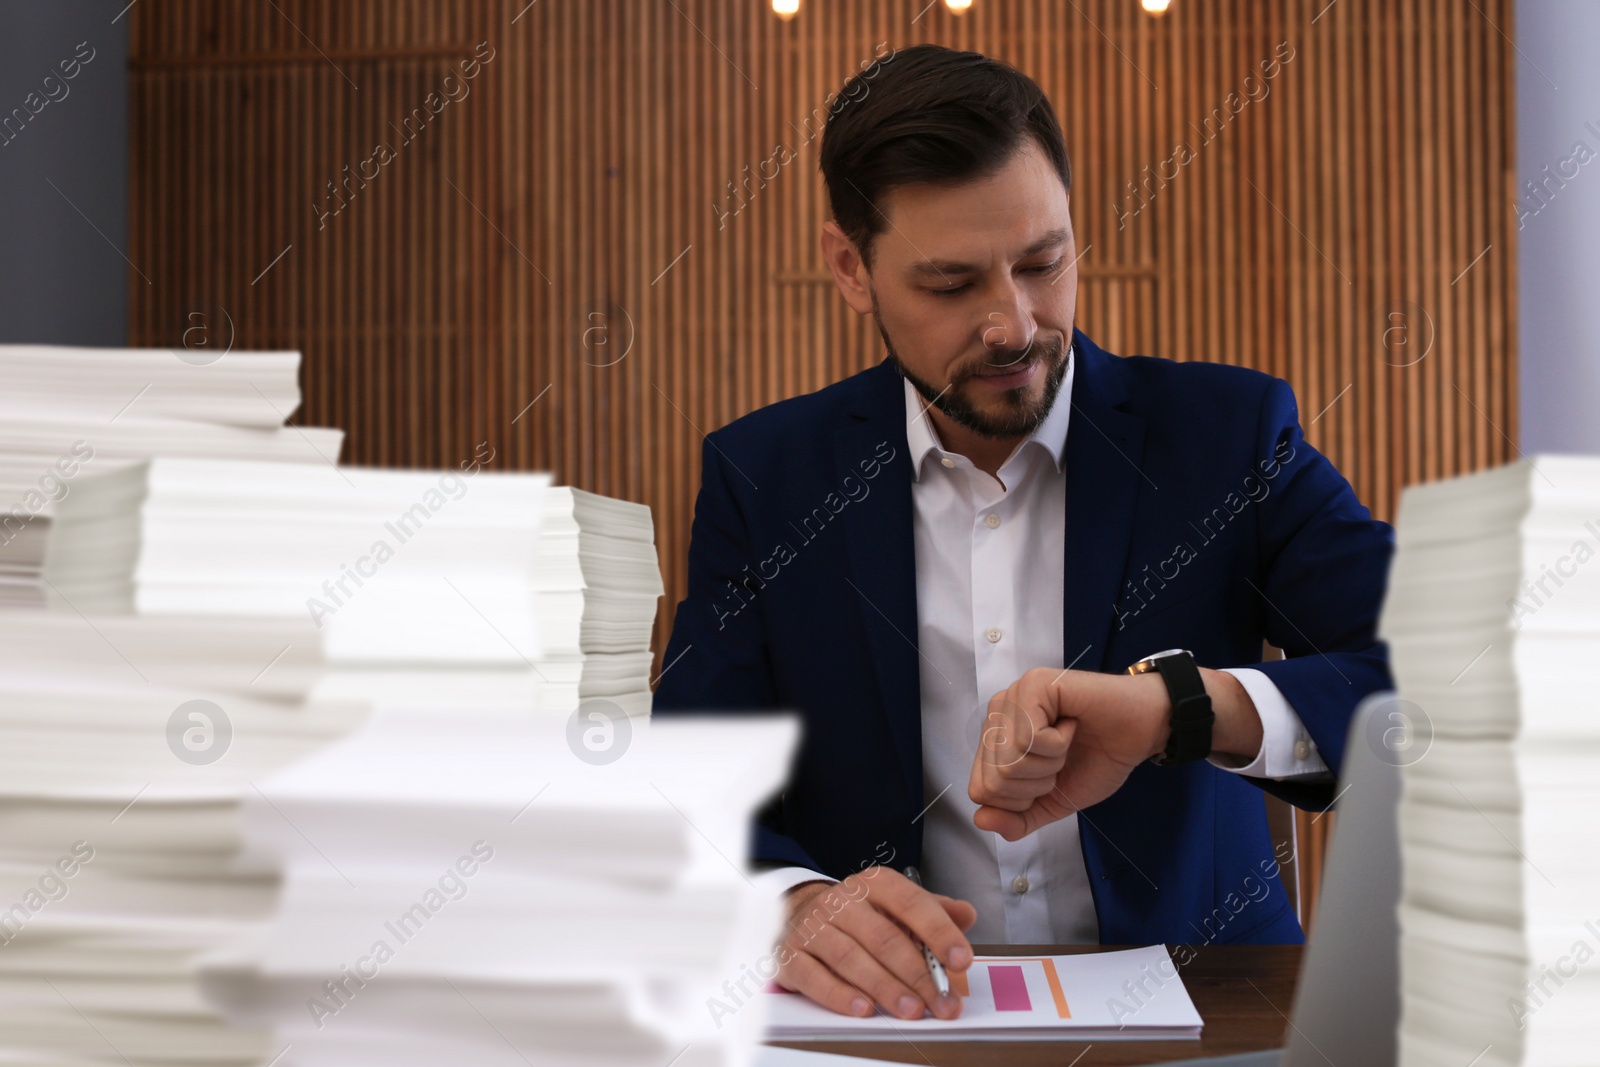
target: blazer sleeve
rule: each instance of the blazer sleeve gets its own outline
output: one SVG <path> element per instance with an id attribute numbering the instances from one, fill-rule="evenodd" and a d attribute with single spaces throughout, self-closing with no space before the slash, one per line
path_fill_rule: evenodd
<path id="1" fill-rule="evenodd" d="M 1260 455 L 1270 455 L 1283 466 L 1279 478 L 1269 481 L 1272 503 L 1257 510 L 1260 567 L 1256 584 L 1269 642 L 1284 651 L 1286 659 L 1254 665 L 1277 686 L 1307 729 L 1329 769 L 1337 775 L 1342 764 L 1350 721 L 1357 704 L 1371 692 L 1393 688 L 1386 646 L 1375 634 L 1394 549 L 1393 527 L 1374 518 L 1333 464 L 1303 440 L 1293 393 L 1288 384 L 1275 378 L 1267 390 L 1258 427 Z M 1268 791 L 1300 807 L 1325 808 L 1331 804 L 1336 784 L 1251 779 Z"/>
<path id="2" fill-rule="evenodd" d="M 671 636 L 663 657 L 664 672 L 653 695 L 652 715 L 778 712 L 779 702 L 767 650 L 761 608 L 753 593 L 738 582 L 755 571 L 757 559 L 750 549 L 749 525 L 729 474 L 730 463 L 711 434 L 702 448 L 702 483 L 695 506 L 688 560 L 688 593 L 677 607 Z M 820 869 L 815 860 L 783 830 L 781 794 L 756 814 L 750 860 L 756 867 L 795 866 Z M 735 469 L 732 478 L 744 479 Z"/>

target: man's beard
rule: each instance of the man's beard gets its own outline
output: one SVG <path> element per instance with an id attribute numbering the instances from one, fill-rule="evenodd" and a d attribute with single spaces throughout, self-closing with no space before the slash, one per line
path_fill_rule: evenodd
<path id="1" fill-rule="evenodd" d="M 1070 355 L 1064 351 L 1064 344 L 1059 335 L 1037 340 L 1025 350 L 992 349 L 979 364 L 960 367 L 953 373 L 950 384 L 943 389 L 936 388 L 913 373 L 896 351 L 885 329 L 874 295 L 873 317 L 886 348 L 890 361 L 928 403 L 936 407 L 958 425 L 984 437 L 1005 439 L 1025 437 L 1036 431 L 1048 415 L 1056 399 L 1068 368 Z M 998 394 L 1004 410 L 996 413 L 979 410 L 964 392 L 965 385 L 987 367 L 1007 367 L 1019 370 L 1030 362 L 1045 362 L 1046 378 L 1042 395 L 1037 402 L 1029 400 L 1023 386 Z"/>

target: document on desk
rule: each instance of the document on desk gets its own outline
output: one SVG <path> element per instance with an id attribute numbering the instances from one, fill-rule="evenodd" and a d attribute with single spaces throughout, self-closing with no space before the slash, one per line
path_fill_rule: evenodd
<path id="1" fill-rule="evenodd" d="M 1035 957 L 979 956 L 964 975 L 952 974 L 952 992 L 962 997 L 962 1014 L 953 1021 L 928 1016 L 912 1021 L 880 1014 L 863 1018 L 839 1015 L 799 995 L 770 986 L 767 1040 L 795 1041 L 952 1040 L 1137 1040 L 1198 1038 L 1203 1024 L 1165 947 L 1155 946 L 1119 951 Z"/>

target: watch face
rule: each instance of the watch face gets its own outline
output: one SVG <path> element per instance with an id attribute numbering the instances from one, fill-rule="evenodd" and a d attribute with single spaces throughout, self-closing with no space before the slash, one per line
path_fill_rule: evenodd
<path id="1" fill-rule="evenodd" d="M 1129 674 L 1139 674 L 1151 672 L 1157 670 L 1157 661 L 1164 658 L 1177 655 L 1188 655 L 1192 660 L 1193 656 L 1189 650 L 1183 649 L 1169 649 L 1160 652 L 1154 653 L 1143 658 L 1130 666 L 1127 670 Z"/>

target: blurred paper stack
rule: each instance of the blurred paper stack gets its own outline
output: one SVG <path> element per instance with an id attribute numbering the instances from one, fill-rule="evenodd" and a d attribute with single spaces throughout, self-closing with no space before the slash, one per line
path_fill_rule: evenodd
<path id="1" fill-rule="evenodd" d="M 445 472 L 299 466 L 243 461 L 160 459 L 85 479 L 62 505 L 47 572 L 52 599 L 99 613 L 257 615 L 308 619 L 322 632 L 330 673 L 318 696 L 409 706 L 570 715 L 584 699 L 601 698 L 634 717 L 649 714 L 650 627 L 662 586 L 648 507 L 550 486 L 550 475 L 484 473 L 480 456 Z"/>
<path id="2" fill-rule="evenodd" d="M 42 600 L 39 572 L 55 506 L 72 492 L 79 477 L 154 456 L 199 456 L 329 465 L 337 462 L 343 437 L 341 430 L 283 425 L 299 405 L 299 352 L 230 353 L 214 360 L 210 353 L 160 349 L 124 350 L 0 344 L 0 605 L 36 606 Z"/>
<path id="3" fill-rule="evenodd" d="M 1593 813 L 1600 804 L 1600 718 L 1594 714 L 1594 670 L 1600 651 L 1600 460 L 1542 455 L 1511 466 L 1405 490 L 1397 523 L 1397 552 L 1380 629 L 1389 646 L 1403 707 L 1381 741 L 1405 767 L 1400 822 L 1403 861 L 1401 1062 L 1409 1067 L 1592 1065 L 1593 1021 L 1600 1016 L 1600 830 Z"/>
<path id="4" fill-rule="evenodd" d="M 318 630 L 308 617 L 105 616 L 64 602 L 47 612 L 41 572 L 60 507 L 72 504 L 79 486 L 157 454 L 247 457 L 274 468 L 330 472 L 343 436 L 336 430 L 287 428 L 281 424 L 298 405 L 298 353 L 232 354 L 208 367 L 186 363 L 181 352 L 0 348 L 0 501 L 0 641 L 0 1062 L 22 1064 L 251 1064 L 259 1061 L 269 1035 L 235 1031 L 198 998 L 193 958 L 271 910 L 276 876 L 238 870 L 240 798 L 260 779 L 350 733 L 367 717 L 366 706 L 311 697 L 324 665 Z"/>
<path id="5" fill-rule="evenodd" d="M 627 732 L 627 715 L 648 715 L 648 634 L 660 585 L 647 509 L 550 489 L 548 475 L 486 473 L 487 445 L 446 472 L 338 469 L 339 431 L 282 426 L 298 405 L 297 354 L 229 354 L 203 367 L 184 362 L 183 353 L 13 349 L 0 351 L 0 474 L 19 495 L 4 525 L 0 617 L 0 1063 L 248 1065 L 270 1059 L 269 1032 L 232 1029 L 198 996 L 193 961 L 274 912 L 278 869 L 240 863 L 242 802 L 251 798 L 280 820 L 259 783 L 354 732 L 378 706 L 444 708 L 448 717 L 550 724 L 562 755 L 573 763 L 562 731 L 581 701 L 596 694 L 582 721 Z M 540 622 L 546 595 L 564 622 Z M 540 532 L 546 512 L 555 531 L 547 544 Z"/>
<path id="6" fill-rule="evenodd" d="M 239 802 L 256 781 L 351 732 L 368 714 L 364 706 L 308 699 L 305 683 L 317 664 L 315 634 L 308 626 L 213 621 L 202 637 L 190 620 L 44 618 L 27 645 L 4 648 L 0 702 L 0 1062 L 67 1064 L 250 1064 L 259 1062 L 266 1035 L 233 1031 L 197 997 L 192 970 L 194 957 L 271 910 L 277 883 L 271 873 L 239 870 Z M 211 656 L 189 685 L 185 668 Z M 120 678 L 137 668 L 148 682 Z M 194 659 L 180 664 L 175 649 Z"/>
<path id="7" fill-rule="evenodd" d="M 739 1067 L 750 1062 L 764 1024 L 757 976 L 780 921 L 778 902 L 752 885 L 737 862 L 747 853 L 750 814 L 783 781 L 797 732 L 792 720 L 645 723 L 619 737 L 607 763 L 592 763 L 562 742 L 563 730 L 499 719 L 390 712 L 344 743 L 268 780 L 247 807 L 251 853 L 284 869 L 283 901 L 275 921 L 202 965 L 205 993 L 243 1026 L 272 1025 L 276 1067 L 503 1067 L 598 1064 L 614 1067 Z"/>

